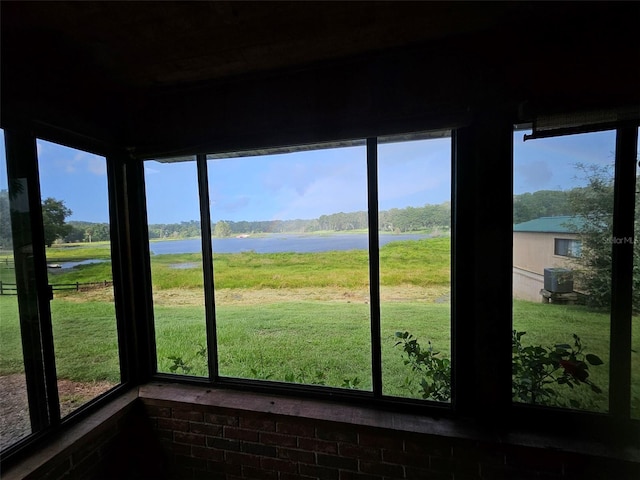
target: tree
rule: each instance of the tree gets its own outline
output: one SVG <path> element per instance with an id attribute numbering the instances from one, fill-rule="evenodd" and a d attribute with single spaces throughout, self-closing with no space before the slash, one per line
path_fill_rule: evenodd
<path id="1" fill-rule="evenodd" d="M 54 243 L 56 239 L 64 237 L 70 233 L 73 228 L 65 223 L 65 219 L 72 214 L 71 210 L 65 206 L 64 201 L 48 197 L 42 203 L 43 226 L 44 230 L 45 244 L 49 247 Z"/>
<path id="2" fill-rule="evenodd" d="M 218 237 L 229 237 L 231 234 L 231 229 L 228 223 L 224 221 L 217 221 L 214 228 L 213 236 Z"/>
<path id="3" fill-rule="evenodd" d="M 12 246 L 11 224 L 9 200 L 9 196 L 7 190 L 0 190 L 0 247 L 8 248 Z"/>
<path id="4" fill-rule="evenodd" d="M 577 261 L 576 278 L 588 294 L 588 303 L 595 307 L 609 307 L 611 303 L 612 246 L 615 242 L 632 242 L 632 239 L 617 239 L 613 237 L 613 203 L 614 181 L 612 167 L 587 166 L 579 164 L 577 167 L 588 181 L 585 187 L 575 188 L 569 192 L 569 201 L 575 220 L 572 221 L 574 229 L 580 233 L 582 243 L 581 254 Z M 640 312 L 640 274 L 635 271 L 640 265 L 640 242 L 635 241 L 634 248 L 633 309 Z M 640 203 L 640 195 L 636 195 L 635 206 L 636 211 L 635 232 L 640 231 Z"/>

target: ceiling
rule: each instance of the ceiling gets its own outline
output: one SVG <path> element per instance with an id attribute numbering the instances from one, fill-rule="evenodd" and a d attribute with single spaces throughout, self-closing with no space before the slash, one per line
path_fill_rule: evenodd
<path id="1" fill-rule="evenodd" d="M 269 131 L 275 116 L 264 112 L 278 111 L 281 128 L 296 129 L 292 111 L 300 118 L 315 116 L 314 130 L 339 118 L 371 117 L 372 107 L 392 121 L 397 115 L 399 103 L 407 119 L 430 107 L 439 116 L 454 101 L 463 110 L 470 103 L 492 102 L 501 95 L 516 103 L 537 96 L 554 102 L 566 98 L 591 98 L 593 87 L 623 76 L 621 102 L 636 97 L 637 60 L 627 64 L 624 71 L 608 73 L 639 52 L 636 32 L 640 3 L 583 2 L 207 2 L 25 2 L 0 1 L 2 81 L 1 127 L 39 121 L 123 144 L 148 143 L 151 150 L 166 142 L 167 134 L 181 127 L 185 137 L 209 134 L 194 130 L 211 116 L 209 112 L 226 108 L 224 118 L 217 118 L 216 131 L 237 129 L 227 134 L 230 138 L 250 129 Z M 189 125 L 185 122 L 196 108 L 206 104 L 207 112 Z M 559 99 L 551 97 L 561 82 Z M 243 105 L 244 114 L 236 113 L 237 105 Z M 412 92 L 398 96 L 402 89 Z M 591 63 L 604 66 L 595 70 Z"/>
<path id="2" fill-rule="evenodd" d="M 301 65 L 345 57 L 361 53 L 497 28 L 531 14 L 531 6 L 517 3 L 403 2 L 60 2 L 6 2 L 2 3 L 3 52 L 9 62 L 23 61 L 16 56 L 30 58 L 31 72 L 51 81 L 61 74 L 99 79 L 104 88 L 145 88 L 199 82 L 235 75 Z"/>

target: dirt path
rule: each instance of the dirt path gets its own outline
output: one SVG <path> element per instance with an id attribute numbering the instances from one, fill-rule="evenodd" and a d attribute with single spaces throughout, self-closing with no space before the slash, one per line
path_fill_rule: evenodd
<path id="1" fill-rule="evenodd" d="M 31 433 L 25 378 L 23 374 L 14 374 L 0 377 L 0 450 L 12 444 Z M 110 389 L 114 385 L 108 382 L 78 383 L 63 379 L 58 381 L 58 387 L 60 402 L 61 416 L 64 417 L 83 404 Z"/>

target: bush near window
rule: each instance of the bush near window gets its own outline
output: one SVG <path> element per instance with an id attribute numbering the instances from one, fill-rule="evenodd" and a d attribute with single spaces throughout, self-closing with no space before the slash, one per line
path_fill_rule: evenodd
<path id="1" fill-rule="evenodd" d="M 512 387 L 512 400 L 539 405 L 585 408 L 584 404 L 574 399 L 565 400 L 561 392 L 557 387 L 563 385 L 571 389 L 583 385 L 589 386 L 594 393 L 602 395 L 602 390 L 589 379 L 589 365 L 598 366 L 604 363 L 598 356 L 584 352 L 584 347 L 578 335 L 573 334 L 573 344 L 555 344 L 552 348 L 538 345 L 524 346 L 520 340 L 526 333 L 513 330 L 512 341 L 512 362 L 513 366 Z M 404 363 L 421 376 L 419 391 L 423 399 L 447 402 L 451 400 L 451 360 L 445 357 L 441 357 L 429 340 L 427 349 L 422 348 L 416 337 L 406 332 L 396 332 L 397 346 L 401 346 L 406 356 Z M 408 389 L 413 387 L 409 378 L 404 382 Z"/>

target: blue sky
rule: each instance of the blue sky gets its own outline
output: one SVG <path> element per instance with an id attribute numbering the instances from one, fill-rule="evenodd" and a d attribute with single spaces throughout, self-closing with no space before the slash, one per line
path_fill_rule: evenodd
<path id="1" fill-rule="evenodd" d="M 212 220 L 259 220 L 315 218 L 325 214 L 366 210 L 366 150 L 364 146 L 265 156 L 208 161 Z M 450 138 L 396 143 L 379 145 L 379 206 L 381 210 L 443 202 L 450 199 Z M 615 145 L 615 132 L 603 132 L 522 142 L 523 131 L 514 133 L 514 193 L 531 192 L 542 189 L 569 189 L 584 182 L 576 178 L 576 163 L 612 164 Z M 44 141 L 37 140 L 42 196 L 62 199 L 74 213 L 69 219 L 96 222 L 108 222 L 106 163 L 104 158 Z M 146 161 L 145 170 L 149 223 L 171 223 L 199 219 L 197 182 L 194 162 L 164 163 Z M 0 175 L 0 188 L 6 189 L 6 171 Z M 0 154 L 4 157 L 4 140 L 0 144 Z"/>

